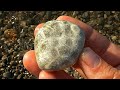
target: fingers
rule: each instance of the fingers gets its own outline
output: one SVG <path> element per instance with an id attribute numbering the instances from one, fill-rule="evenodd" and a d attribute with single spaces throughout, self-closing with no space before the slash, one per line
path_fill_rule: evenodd
<path id="1" fill-rule="evenodd" d="M 34 33 L 34 37 L 38 31 L 44 24 L 45 23 L 42 23 L 40 24 L 35 28 Z"/>
<path id="2" fill-rule="evenodd" d="M 32 74 L 36 76 L 38 78 L 39 76 L 39 79 L 75 79 L 69 75 L 65 72 L 63 71 L 49 72 L 44 71 L 39 69 L 39 68 L 35 59 L 35 54 L 34 50 L 30 50 L 32 51 L 29 51 L 24 55 L 23 60 L 23 64 L 26 69 Z"/>
<path id="3" fill-rule="evenodd" d="M 34 76 L 39 77 L 39 74 L 41 70 L 39 68 L 35 59 L 35 55 L 34 50 L 30 50 L 32 51 L 29 51 L 24 55 L 23 60 L 23 64 L 26 69 L 30 72 L 32 73 L 30 74 L 36 75 Z"/>
<path id="4" fill-rule="evenodd" d="M 58 20 L 64 20 L 69 21 L 78 25 L 85 31 L 86 39 L 85 46 L 88 46 L 93 50 L 105 60 L 108 61 L 106 62 L 112 65 L 112 66 L 116 66 L 116 65 L 120 64 L 120 48 L 114 44 L 110 42 L 107 38 L 103 36 L 96 31 L 92 29 L 93 28 L 88 25 L 78 20 L 68 16 L 61 16 L 56 19 Z"/>
<path id="5" fill-rule="evenodd" d="M 117 79 L 119 78 L 120 80 L 120 71 L 115 68 L 114 68 L 107 63 L 99 56 L 92 50 L 89 48 L 85 48 L 82 55 L 81 54 L 81 58 L 80 58 L 78 63 L 81 65 L 81 68 L 84 73 L 88 79 Z"/>
<path id="6" fill-rule="evenodd" d="M 49 72 L 41 71 L 39 75 L 39 79 L 75 79 L 66 73 L 67 72 L 61 71 Z"/>

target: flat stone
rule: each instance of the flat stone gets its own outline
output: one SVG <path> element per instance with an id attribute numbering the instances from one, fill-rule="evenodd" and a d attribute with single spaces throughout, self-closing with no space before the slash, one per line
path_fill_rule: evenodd
<path id="1" fill-rule="evenodd" d="M 52 20 L 45 23 L 41 29 L 40 27 L 40 29 L 36 35 L 34 43 L 35 50 L 36 60 L 40 69 L 44 70 L 53 71 L 62 70 L 66 68 L 70 67 L 75 64 L 77 60 L 83 49 L 85 40 L 85 36 L 84 32 L 79 26 L 67 21 Z"/>

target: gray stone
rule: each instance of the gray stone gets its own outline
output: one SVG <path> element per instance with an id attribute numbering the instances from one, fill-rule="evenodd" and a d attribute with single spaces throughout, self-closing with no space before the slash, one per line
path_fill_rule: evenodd
<path id="1" fill-rule="evenodd" d="M 62 70 L 75 64 L 76 61 L 83 49 L 85 40 L 85 35 L 83 30 L 78 26 L 70 22 L 66 21 L 63 21 L 53 20 L 45 23 L 41 29 L 40 27 L 40 29 L 36 35 L 34 44 L 35 50 L 36 60 L 40 69 L 45 70 L 51 70 L 49 71 L 58 70 Z"/>

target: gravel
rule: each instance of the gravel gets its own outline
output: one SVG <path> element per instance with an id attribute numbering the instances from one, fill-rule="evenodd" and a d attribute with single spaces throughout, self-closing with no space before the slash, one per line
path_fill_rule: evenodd
<path id="1" fill-rule="evenodd" d="M 120 12 L 118 11 L 0 11 L 0 78 L 3 79 L 34 79 L 36 78 L 32 75 L 24 68 L 22 59 L 24 54 L 28 51 L 34 49 L 34 37 L 33 33 L 35 28 L 39 23 L 43 23 L 49 20 L 55 20 L 58 16 L 62 15 L 66 15 L 71 16 L 80 20 L 90 25 L 100 33 L 105 36 L 112 42 L 120 46 Z M 64 70 L 68 73 L 78 79 L 82 79 L 81 78 L 77 71 L 72 68 L 71 68 Z"/>

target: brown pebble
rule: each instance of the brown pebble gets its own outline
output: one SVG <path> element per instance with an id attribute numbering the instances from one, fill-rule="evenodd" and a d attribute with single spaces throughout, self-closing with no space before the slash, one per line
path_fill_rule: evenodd
<path id="1" fill-rule="evenodd" d="M 4 31 L 4 33 L 5 37 L 11 39 L 16 37 L 17 36 L 16 31 L 17 30 L 12 29 L 8 29 Z"/>

